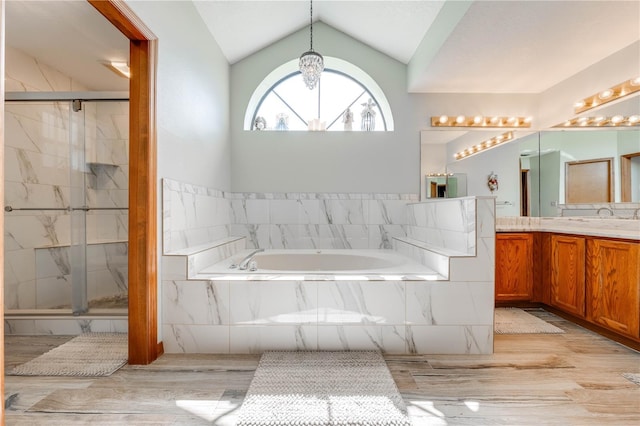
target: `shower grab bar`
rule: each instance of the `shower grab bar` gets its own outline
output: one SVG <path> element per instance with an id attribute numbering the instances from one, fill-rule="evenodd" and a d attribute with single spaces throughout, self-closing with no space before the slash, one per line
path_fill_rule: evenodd
<path id="1" fill-rule="evenodd" d="M 39 208 L 15 208 L 11 206 L 5 206 L 4 209 L 6 212 L 19 211 L 40 211 L 44 210 L 59 211 L 69 211 L 67 212 L 82 210 L 82 211 L 101 210 L 128 210 L 128 207 L 79 207 L 75 208 L 69 207 L 57 208 L 53 207 L 51 208 L 47 207 Z"/>

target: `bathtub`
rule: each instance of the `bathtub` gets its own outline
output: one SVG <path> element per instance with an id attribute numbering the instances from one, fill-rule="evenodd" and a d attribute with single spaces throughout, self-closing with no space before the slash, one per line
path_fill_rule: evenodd
<path id="1" fill-rule="evenodd" d="M 248 280 L 252 281 L 267 280 L 331 280 L 440 280 L 444 278 L 431 269 L 415 261 L 392 250 L 364 250 L 342 249 L 312 250 L 281 250 L 274 249 L 257 253 L 253 258 L 257 265 L 257 271 L 241 270 L 232 266 L 237 264 L 253 250 L 244 250 L 223 261 L 202 269 L 198 274 L 198 278 L 216 280 Z"/>

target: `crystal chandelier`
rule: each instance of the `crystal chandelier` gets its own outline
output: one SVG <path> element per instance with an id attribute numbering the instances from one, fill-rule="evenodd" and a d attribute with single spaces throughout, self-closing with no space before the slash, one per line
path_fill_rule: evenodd
<path id="1" fill-rule="evenodd" d="M 324 69 L 324 63 L 322 55 L 321 55 L 313 50 L 313 9 L 312 0 L 310 2 L 310 50 L 301 55 L 299 61 L 299 67 L 305 84 L 310 90 L 314 89 L 320 79 L 321 74 Z"/>

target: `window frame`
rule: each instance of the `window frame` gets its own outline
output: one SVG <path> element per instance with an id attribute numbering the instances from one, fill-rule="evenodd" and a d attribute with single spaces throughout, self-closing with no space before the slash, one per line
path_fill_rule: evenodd
<path id="1" fill-rule="evenodd" d="M 337 58 L 325 56 L 325 71 L 335 73 L 350 79 L 362 88 L 376 104 L 380 112 L 384 130 L 380 130 L 377 132 L 389 132 L 394 131 L 394 124 L 393 115 L 388 101 L 382 90 L 375 80 L 360 68 L 346 61 Z M 298 58 L 284 64 L 276 68 L 261 81 L 254 91 L 245 110 L 244 127 L 244 131 L 253 131 L 253 125 L 259 109 L 266 98 L 272 91 L 276 87 L 284 81 L 291 78 L 295 78 L 296 74 L 300 74 L 298 67 Z M 308 120 L 301 119 L 305 122 Z"/>

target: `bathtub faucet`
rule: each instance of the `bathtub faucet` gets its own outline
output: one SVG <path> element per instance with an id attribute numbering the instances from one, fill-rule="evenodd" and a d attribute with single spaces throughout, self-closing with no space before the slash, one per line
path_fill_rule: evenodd
<path id="1" fill-rule="evenodd" d="M 261 248 L 263 249 L 257 249 L 252 252 L 245 257 L 238 265 L 238 269 L 241 270 L 245 270 L 247 269 L 249 264 L 255 255 L 260 252 L 262 252 L 266 249 Z"/>

